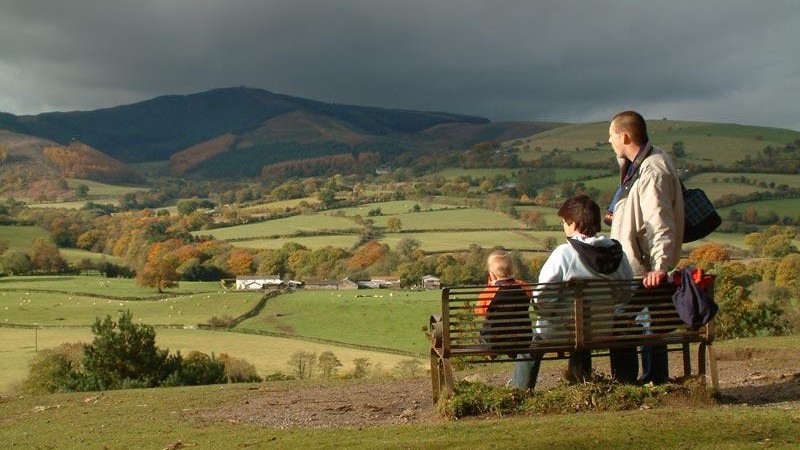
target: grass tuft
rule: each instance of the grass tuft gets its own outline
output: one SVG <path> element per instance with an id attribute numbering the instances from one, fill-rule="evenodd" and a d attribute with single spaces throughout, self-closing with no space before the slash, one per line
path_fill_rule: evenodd
<path id="1" fill-rule="evenodd" d="M 438 409 L 443 416 L 453 419 L 471 416 L 490 414 L 499 416 L 522 413 L 531 414 L 559 414 L 592 411 L 616 411 L 648 409 L 666 405 L 705 406 L 715 404 L 714 393 L 700 380 L 692 377 L 681 383 L 671 383 L 660 385 L 623 385 L 606 378 L 597 377 L 593 381 L 571 385 L 564 383 L 551 389 L 535 391 L 518 389 L 501 386 L 489 386 L 482 383 L 461 382 L 455 386 L 453 398 L 440 401 Z"/>

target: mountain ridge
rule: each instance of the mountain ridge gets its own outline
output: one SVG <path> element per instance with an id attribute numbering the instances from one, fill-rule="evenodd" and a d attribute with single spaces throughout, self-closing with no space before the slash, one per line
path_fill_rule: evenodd
<path id="1" fill-rule="evenodd" d="M 23 116 L 0 112 L 0 127 L 19 133 L 47 139 L 65 145 L 76 139 L 125 163 L 166 160 L 174 154 L 198 144 L 228 133 L 239 135 L 258 128 L 267 121 L 288 113 L 300 111 L 335 119 L 358 133 L 373 136 L 413 134 L 434 126 L 446 123 L 489 124 L 489 120 L 481 117 L 439 112 L 430 112 L 328 103 L 247 87 L 214 89 L 187 95 L 164 95 L 140 102 L 88 111 L 52 112 Z"/>

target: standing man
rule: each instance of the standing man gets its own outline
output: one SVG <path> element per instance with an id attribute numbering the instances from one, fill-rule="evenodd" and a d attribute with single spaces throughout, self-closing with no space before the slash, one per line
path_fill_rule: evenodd
<path id="1" fill-rule="evenodd" d="M 664 150 L 654 146 L 649 141 L 645 119 L 635 111 L 623 111 L 612 117 L 609 128 L 609 140 L 620 165 L 620 185 L 612 200 L 605 217 L 605 223 L 611 225 L 611 237 L 620 242 L 636 277 L 643 277 L 644 287 L 652 287 L 666 281 L 668 271 L 675 267 L 680 258 L 684 227 L 684 209 L 681 185 L 674 163 Z M 662 383 L 668 380 L 668 360 L 665 346 L 642 348 L 642 375 L 638 380 L 646 382 Z M 624 355 L 617 355 L 618 379 L 629 381 L 636 376 L 636 367 L 626 363 Z"/>

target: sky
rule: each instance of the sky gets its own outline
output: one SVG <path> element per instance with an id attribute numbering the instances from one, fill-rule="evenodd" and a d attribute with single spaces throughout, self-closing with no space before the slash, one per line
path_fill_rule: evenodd
<path id="1" fill-rule="evenodd" d="M 216 88 L 244 86 L 327 102 L 477 115 L 496 121 L 517 120 L 581 122 L 604 121 L 620 110 L 635 109 L 648 118 L 723 122 L 800 129 L 800 1 L 791 0 L 351 0 L 0 0 L 0 111 L 21 115 L 52 111 L 89 110 L 143 101 L 161 95 L 194 93 Z"/>

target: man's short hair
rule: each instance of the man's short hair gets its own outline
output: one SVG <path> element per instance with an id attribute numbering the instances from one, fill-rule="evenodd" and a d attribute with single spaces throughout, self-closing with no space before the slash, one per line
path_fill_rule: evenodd
<path id="1" fill-rule="evenodd" d="M 579 195 L 574 197 L 567 199 L 558 211 L 558 216 L 568 223 L 574 223 L 577 231 L 589 237 L 596 235 L 600 231 L 601 223 L 601 218 L 599 205 L 589 197 L 585 195 Z"/>
<path id="2" fill-rule="evenodd" d="M 513 276 L 515 271 L 514 263 L 509 253 L 503 250 L 495 250 L 487 257 L 487 268 L 490 273 L 494 273 L 501 278 L 509 278 Z"/>
<path id="3" fill-rule="evenodd" d="M 634 111 L 624 111 L 615 115 L 611 121 L 615 132 L 627 132 L 634 143 L 641 146 L 642 145 L 649 141 L 646 123 L 643 117 L 638 113 Z"/>

